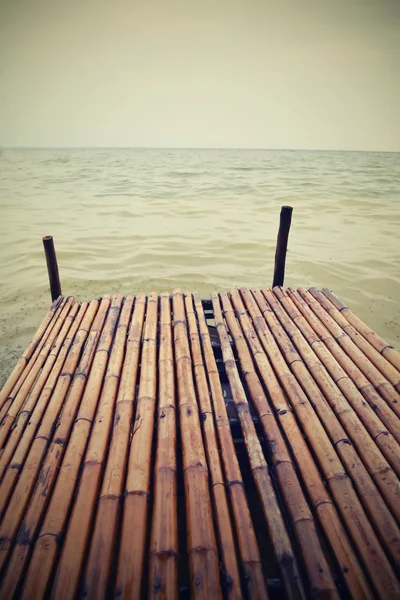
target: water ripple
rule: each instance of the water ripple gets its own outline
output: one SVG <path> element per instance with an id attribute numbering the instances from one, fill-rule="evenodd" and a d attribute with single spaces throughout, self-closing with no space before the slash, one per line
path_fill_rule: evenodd
<path id="1" fill-rule="evenodd" d="M 47 276 L 41 238 L 48 234 L 54 234 L 64 292 L 81 299 L 96 297 L 104 293 L 172 290 L 177 287 L 195 290 L 205 296 L 215 289 L 228 289 L 235 285 L 262 285 L 271 283 L 275 243 L 281 204 L 292 204 L 294 211 L 287 263 L 287 284 L 294 286 L 330 286 L 377 331 L 399 347 L 400 247 L 398 241 L 400 218 L 400 154 L 364 153 L 270 151 L 81 149 L 77 150 L 4 150 L 0 158 L 0 248 L 2 259 L 0 269 L 0 332 L 3 341 L 0 347 L 1 377 L 9 371 L 18 354 L 25 347 L 49 303 Z"/>

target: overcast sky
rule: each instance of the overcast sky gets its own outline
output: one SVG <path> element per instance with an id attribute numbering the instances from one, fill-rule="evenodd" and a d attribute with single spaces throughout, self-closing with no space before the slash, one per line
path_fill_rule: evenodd
<path id="1" fill-rule="evenodd" d="M 346 149 L 400 151 L 400 0 L 10 0 L 0 0 L 0 146 L 125 146 Z"/>

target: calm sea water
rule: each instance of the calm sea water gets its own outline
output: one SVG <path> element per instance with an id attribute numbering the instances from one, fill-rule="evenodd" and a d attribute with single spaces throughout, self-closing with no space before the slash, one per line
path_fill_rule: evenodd
<path id="1" fill-rule="evenodd" d="M 271 284 L 275 244 L 281 204 L 292 204 L 294 210 L 287 262 L 286 286 L 330 287 L 382 336 L 398 347 L 400 335 L 400 154 L 287 151 L 175 150 L 144 150 L 110 149 L 60 150 L 3 150 L 0 157 L 0 384 L 26 346 L 50 303 L 47 274 L 41 238 L 50 233 L 55 239 L 64 294 L 84 300 L 106 293 L 171 290 L 176 287 L 199 291 L 204 297 L 214 290 L 228 289 L 233 286 Z"/>

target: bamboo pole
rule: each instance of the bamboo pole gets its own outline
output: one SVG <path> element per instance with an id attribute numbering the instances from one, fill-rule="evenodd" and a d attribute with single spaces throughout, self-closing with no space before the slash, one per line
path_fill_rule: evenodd
<path id="1" fill-rule="evenodd" d="M 198 599 L 214 599 L 221 598 L 221 592 L 219 578 L 218 553 L 215 537 L 209 487 L 207 462 L 202 438 L 199 415 L 194 384 L 188 338 L 186 317 L 183 296 L 180 291 L 175 291 L 172 296 L 173 308 L 173 326 L 175 357 L 175 364 L 177 379 L 178 399 L 185 491 L 187 533 L 192 597 Z"/>
<path id="2" fill-rule="evenodd" d="M 292 407 L 313 449 L 336 503 L 357 547 L 378 596 L 383 598 L 394 597 L 400 593 L 400 586 L 393 572 L 386 556 L 362 507 L 349 478 L 325 430 L 314 411 L 313 407 L 294 376 L 290 371 L 253 297 L 249 292 L 242 290 L 242 296 L 252 319 L 262 345 L 270 360 L 288 397 Z M 379 522 L 381 535 L 387 540 L 397 541 L 397 528 L 390 514 L 385 514 L 385 506 L 380 505 L 378 493 L 371 498 L 367 497 L 366 488 L 361 486 L 361 477 L 358 488 L 364 492 L 364 501 L 372 506 L 376 502 L 373 516 L 375 522 Z M 335 444 L 337 449 L 341 446 L 349 446 L 345 436 Z M 390 554 L 398 556 L 398 547 L 389 547 Z M 363 477 L 363 486 L 368 485 L 368 477 Z M 364 543 L 369 539 L 369 544 Z"/>
<path id="3" fill-rule="evenodd" d="M 250 413 L 245 391 L 241 382 L 228 336 L 223 320 L 220 304 L 217 295 L 213 295 L 213 305 L 216 324 L 221 344 L 224 363 L 230 384 L 233 399 L 235 403 L 240 421 L 250 464 L 252 470 L 277 562 L 281 572 L 287 598 L 301 598 L 305 596 L 293 548 L 283 519 L 264 455 Z M 301 504 L 301 489 L 299 484 L 296 490 L 300 496 L 295 498 L 291 506 L 296 507 L 292 522 L 293 529 L 301 547 L 303 560 L 313 596 L 328 598 L 339 598 L 338 593 L 328 565 L 319 543 L 311 513 L 306 503 Z M 228 297 L 225 293 L 220 296 L 225 317 L 233 327 L 234 314 Z M 295 488 L 295 484 L 291 481 L 291 489 Z"/>
<path id="4" fill-rule="evenodd" d="M 46 328 L 46 330 L 38 343 L 28 363 L 5 400 L 0 411 L 0 422 L 1 422 L 8 410 L 30 373 L 35 364 L 46 341 L 64 308 L 66 303 L 69 298 L 63 298 L 59 304 L 53 318 Z"/>
<path id="5" fill-rule="evenodd" d="M 365 399 L 370 405 L 379 415 L 381 419 L 399 442 L 399 416 L 392 409 L 395 405 L 389 406 L 360 369 L 353 362 L 323 324 L 301 296 L 294 290 L 289 288 L 286 292 L 290 303 L 289 310 L 294 309 L 301 315 L 301 319 L 297 314 L 293 315 L 297 322 L 302 328 L 303 334 L 309 336 L 315 350 L 322 352 L 325 346 L 326 352 L 332 356 L 339 366 L 347 375 L 350 381 L 354 382 L 357 388 Z M 306 329 L 310 327 L 311 333 Z"/>
<path id="6" fill-rule="evenodd" d="M 400 509 L 398 501 L 400 494 L 400 486 L 397 477 L 365 431 L 359 421 L 354 419 L 355 413 L 349 412 L 349 407 L 343 396 L 337 394 L 335 389 L 329 382 L 322 369 L 318 369 L 320 363 L 311 350 L 312 357 L 307 356 L 309 371 L 305 366 L 271 310 L 266 303 L 263 295 L 257 290 L 253 294 L 268 326 L 280 348 L 282 353 L 300 385 L 308 396 L 313 406 L 355 485 L 361 501 L 389 554 L 400 566 L 400 532 L 385 503 L 374 485 L 374 481 L 395 517 L 400 521 Z M 359 450 L 362 460 L 346 437 L 346 432 L 335 418 L 326 400 L 337 410 L 338 416 L 346 422 L 347 430 L 352 432 L 352 437 Z M 310 367 L 313 367 L 312 372 L 318 379 L 319 388 L 324 392 L 324 396 L 309 373 Z M 296 337 L 295 344 L 300 342 Z M 367 467 L 369 474 L 364 466 L 363 461 Z"/>
<path id="7" fill-rule="evenodd" d="M 321 321 L 331 335 L 372 384 L 373 384 L 380 395 L 389 405 L 399 418 L 400 416 L 400 395 L 375 366 L 356 345 L 351 339 L 340 327 L 328 313 L 314 297 L 304 289 L 300 288 L 298 292 L 302 298 Z"/>
<path id="8" fill-rule="evenodd" d="M 98 302 L 94 301 L 90 305 L 78 330 L 60 376 L 58 369 L 54 369 L 41 394 L 26 428 L 10 460 L 0 488 L 0 515 L 2 515 L 19 476 L 22 476 L 25 459 L 30 451 L 32 443 L 44 416 L 47 424 L 42 428 L 42 432 L 52 431 L 53 407 L 59 411 L 63 403 L 71 382 L 72 376 L 79 359 L 79 353 L 87 337 L 90 326 L 98 307 Z"/>
<path id="9" fill-rule="evenodd" d="M 176 447 L 177 438 L 174 369 L 171 322 L 171 307 L 169 294 L 165 293 L 160 295 L 160 334 L 158 368 L 159 376 L 159 384 L 158 388 L 159 402 L 157 413 L 157 444 L 154 476 L 154 501 L 150 545 L 149 586 L 148 597 L 159 600 L 178 599 L 178 533 L 177 510 Z"/>
<path id="10" fill-rule="evenodd" d="M 252 292 L 262 313 L 281 349 L 294 374 L 312 402 L 334 444 L 347 435 L 357 450 L 347 444 L 344 453 L 342 446 L 338 446 L 338 452 L 347 468 L 351 464 L 354 471 L 354 465 L 359 464 L 358 468 L 363 470 L 359 463 L 361 458 L 369 474 L 392 510 L 393 514 L 397 513 L 398 499 L 400 495 L 400 487 L 397 475 L 389 465 L 389 460 L 400 475 L 400 448 L 396 441 L 383 426 L 379 419 L 365 402 L 364 420 L 371 433 L 371 437 L 362 421 L 326 371 L 325 367 L 303 337 L 301 333 L 285 315 L 271 290 L 265 289 L 261 292 L 257 289 Z M 293 354 L 290 342 L 300 354 Z M 334 421 L 332 411 L 336 416 L 338 421 Z M 331 408 L 331 412 L 327 407 L 325 399 Z M 342 427 L 337 427 L 339 420 Z M 389 457 L 386 461 L 384 454 Z"/>
<path id="11" fill-rule="evenodd" d="M 145 546 L 148 524 L 147 520 L 150 489 L 150 482 L 152 459 L 152 448 L 154 429 L 154 418 L 157 400 L 157 335 L 158 313 L 158 297 L 156 293 L 152 293 L 148 298 L 141 363 L 141 367 L 136 414 L 131 435 L 131 440 L 123 510 L 121 537 L 117 574 L 116 587 L 120 599 L 141 598 L 141 591 L 145 553 Z"/>
<path id="12" fill-rule="evenodd" d="M 125 482 L 131 427 L 133 420 L 137 378 L 146 303 L 146 298 L 144 294 L 140 294 L 136 299 L 126 346 L 126 351 L 115 410 L 114 421 L 109 453 L 100 496 L 84 581 L 85 598 L 97 599 L 106 597 L 109 586 L 116 546 L 121 508 L 122 496 Z"/>
<path id="13" fill-rule="evenodd" d="M 320 292 L 315 288 L 311 288 L 308 292 L 316 299 L 332 318 L 342 329 L 371 362 L 393 386 L 400 393 L 400 372 L 357 331 L 336 308 L 325 295 Z"/>
<path id="14" fill-rule="evenodd" d="M 274 288 L 274 292 L 280 303 L 292 322 L 294 328 L 298 328 L 323 364 L 337 385 L 361 418 L 366 409 L 365 400 L 394 437 L 400 444 L 400 420 L 369 383 L 365 377 L 357 367 L 346 371 L 317 335 L 303 315 L 283 288 Z M 368 386 L 373 390 L 370 398 L 363 396 L 363 389 Z M 342 360 L 351 362 L 338 345 L 338 351 L 342 353 Z M 355 374 L 354 381 L 349 375 Z M 296 334 L 291 332 L 290 337 Z M 326 329 L 325 334 L 329 335 Z"/>
<path id="15" fill-rule="evenodd" d="M 281 208 L 280 219 L 280 224 L 278 234 L 276 247 L 275 262 L 273 282 L 273 286 L 280 285 L 282 286 L 284 282 L 285 269 L 287 246 L 292 216 L 293 208 L 289 206 L 284 206 Z"/>
<path id="16" fill-rule="evenodd" d="M 57 258 L 54 245 L 54 241 L 52 236 L 46 236 L 42 239 L 45 253 L 51 292 L 52 301 L 55 301 L 61 294 L 61 287 L 58 267 Z"/>
<path id="17" fill-rule="evenodd" d="M 195 299 L 195 306 L 198 322 L 201 341 L 212 400 L 212 406 L 204 405 L 205 411 L 201 406 L 203 428 L 215 426 L 208 413 L 209 409 L 215 416 L 215 420 L 224 471 L 224 478 L 231 502 L 233 515 L 241 561 L 242 571 L 245 575 L 246 591 L 250 598 L 255 594 L 261 595 L 265 593 L 263 589 L 264 583 L 260 556 L 251 516 L 246 496 L 239 464 L 232 436 L 223 393 L 211 341 L 200 298 L 196 294 Z M 195 371 L 200 363 L 200 354 L 195 363 Z M 214 484 L 213 489 L 221 487 Z M 218 480 L 217 472 L 214 480 Z M 229 546 L 226 551 L 228 554 Z"/>
<path id="18" fill-rule="evenodd" d="M 357 316 L 331 291 L 327 288 L 323 288 L 322 292 L 341 313 L 352 326 L 383 356 L 400 372 L 400 353 L 391 345 L 385 340 L 379 336 L 371 329 Z"/>
<path id="19" fill-rule="evenodd" d="M 63 298 L 59 297 L 52 305 L 50 309 L 44 318 L 41 324 L 35 333 L 30 343 L 18 361 L 9 377 L 8 378 L 0 392 L 0 411 L 7 398 L 10 393 L 27 366 L 38 345 L 55 315 L 56 312 Z"/>
<path id="20" fill-rule="evenodd" d="M 78 357 L 71 356 L 70 365 L 67 358 L 63 373 L 73 385 L 59 386 L 59 396 L 56 390 L 33 444 L 27 463 L 28 468 L 39 468 L 30 457 L 35 457 L 35 444 L 42 438 L 50 439 L 53 431 L 52 441 L 42 464 L 37 482 L 31 501 L 21 524 L 19 534 L 20 542 L 14 547 L 0 593 L 4 589 L 8 596 L 14 592 L 29 557 L 32 546 L 34 551 L 29 567 L 30 572 L 34 571 L 38 555 L 41 554 L 35 580 L 35 596 L 40 597 L 44 594 L 55 551 L 58 547 L 58 537 L 46 534 L 65 516 L 75 485 L 73 466 L 78 462 L 80 466 L 86 441 L 85 434 L 79 427 L 95 400 L 96 386 L 99 373 L 104 360 L 107 360 L 110 334 L 115 327 L 116 311 L 121 301 L 120 297 L 114 297 L 112 306 L 108 297 L 103 299 L 91 316 L 92 326 L 89 331 L 83 330 L 84 335 L 87 339 L 81 359 L 73 376 Z M 65 403 L 58 421 L 58 403 L 64 399 Z M 27 531 L 31 532 L 28 537 L 21 534 Z M 41 526 L 38 540 L 35 538 Z M 80 407 L 76 423 L 75 421 L 80 403 Z M 107 319 L 103 330 L 104 321 L 107 314 Z M 85 420 L 85 424 L 90 427 L 90 423 Z M 54 432 L 55 421 L 57 426 Z"/>
<path id="21" fill-rule="evenodd" d="M 127 296 L 120 313 L 115 311 L 115 325 L 110 332 L 108 354 L 112 345 L 112 349 L 108 363 L 107 370 L 100 375 L 99 379 L 103 384 L 98 401 L 94 400 L 90 415 L 86 412 L 86 419 L 93 421 L 93 425 L 82 465 L 81 474 L 60 558 L 58 564 L 53 589 L 53 597 L 75 598 L 78 590 L 78 585 L 83 566 L 90 537 L 90 528 L 97 504 L 97 500 L 106 458 L 119 382 L 125 351 L 125 344 L 133 303 L 133 296 Z M 36 588 L 31 586 L 28 581 L 25 588 L 26 592 L 26 598 L 31 598 L 32 591 L 37 598 Z M 108 330 L 104 329 L 103 336 Z"/>
<path id="22" fill-rule="evenodd" d="M 17 539 L 19 543 L 15 547 L 0 590 L 13 589 L 18 582 L 19 573 L 23 566 L 33 538 L 25 533 L 36 530 L 39 524 L 37 513 L 42 511 L 47 504 L 51 490 L 46 488 L 51 472 L 47 472 L 43 467 L 28 510 L 24 515 L 27 506 L 49 443 L 53 436 L 54 443 L 46 457 L 46 463 L 61 460 L 66 441 L 61 435 L 62 428 L 58 427 L 54 433 L 54 426 L 62 409 L 61 421 L 65 423 L 65 418 L 79 388 L 85 386 L 88 372 L 100 333 L 96 328 L 104 317 L 109 305 L 109 298 L 104 298 L 97 313 L 99 301 L 93 301 L 87 311 L 68 354 L 61 375 L 44 390 L 49 399 L 43 416 L 39 418 L 37 406 L 34 413 L 40 426 L 36 431 L 26 430 L 23 436 L 0 488 L 0 496 L 7 498 L 12 490 L 21 465 L 23 465 L 16 487 L 10 500 L 0 528 L 0 534 L 6 542 L 0 548 L 0 561 L 3 568 L 10 551 L 11 544 L 19 528 Z M 79 360 L 83 348 L 82 358 Z M 18 557 L 22 553 L 22 560 Z M 57 468 L 53 473 L 57 474 Z M 66 397 L 67 401 L 63 408 Z"/>
<path id="23" fill-rule="evenodd" d="M 313 521 L 307 518 L 310 514 L 308 505 L 294 467 L 288 445 L 291 450 L 314 509 L 335 557 L 343 579 L 350 593 L 353 598 L 371 598 L 372 595 L 356 557 L 305 441 L 276 377 L 257 337 L 256 333 L 246 312 L 240 311 L 237 321 L 227 297 L 225 318 L 239 357 L 241 370 L 260 421 L 267 443 L 270 458 L 296 539 L 298 547 L 304 558 L 303 562 L 311 586 L 318 584 L 321 576 L 319 567 L 326 562 Z M 273 405 L 272 409 L 256 372 L 249 348 L 269 393 Z M 224 331 L 224 324 L 219 313 L 220 333 Z M 278 420 L 287 439 L 287 444 L 284 440 Z"/>
<path id="24" fill-rule="evenodd" d="M 20 411 L 11 431 L 5 447 L 0 457 L 0 482 L 2 479 L 5 471 L 15 451 L 28 423 L 32 432 L 35 425 L 33 413 L 38 401 L 43 406 L 43 397 L 47 397 L 45 391 L 52 379 L 56 380 L 63 367 L 63 365 L 71 344 L 88 307 L 88 303 L 84 303 L 80 306 L 76 303 L 68 316 L 65 320 L 63 327 L 37 380 L 27 399 L 22 411 Z M 79 307 L 79 312 L 74 316 L 74 309 L 78 310 Z"/>
<path id="25" fill-rule="evenodd" d="M 193 299 L 190 294 L 185 294 L 185 304 L 192 361 L 195 378 L 199 410 L 208 467 L 210 473 L 215 517 L 222 562 L 222 589 L 230 600 L 243 598 L 240 583 L 240 576 L 236 554 L 233 527 L 231 522 L 226 489 L 242 486 L 242 479 L 233 444 L 231 437 L 229 424 L 224 404 L 222 414 L 218 421 L 218 430 L 220 434 L 222 461 L 235 462 L 234 471 L 235 479 L 229 479 L 224 475 L 219 450 L 211 397 L 215 395 L 215 391 L 209 388 L 202 352 L 200 337 L 204 332 L 208 333 L 200 298 L 196 295 L 195 300 L 198 324 L 194 310 Z M 243 491 L 244 512 L 234 508 L 233 513 L 241 516 L 242 523 L 238 520 L 237 534 L 239 549 L 255 549 L 251 555 L 243 556 L 244 571 L 250 575 L 249 582 L 253 580 L 251 569 L 255 566 L 247 567 L 248 564 L 254 565 L 249 558 L 256 558 L 258 562 L 255 567 L 262 578 L 261 564 L 251 517 Z M 243 525 L 245 518 L 249 528 L 249 535 L 245 537 Z M 204 350 L 206 363 L 207 359 L 208 347 Z M 232 503 L 235 504 L 235 494 L 231 494 Z M 225 455 L 229 446 L 230 456 Z M 229 476 L 229 470 L 229 465 L 225 470 Z M 203 337 L 203 346 L 205 341 Z"/>
<path id="26" fill-rule="evenodd" d="M 53 327 L 34 364 L 23 384 L 15 397 L 10 396 L 8 399 L 9 404 L 6 413 L 1 420 L 0 431 L 0 448 L 4 448 L 9 432 L 17 417 L 19 412 L 29 396 L 30 392 L 42 370 L 48 356 L 49 356 L 54 343 L 58 335 L 62 329 L 66 319 L 72 310 L 72 316 L 75 316 L 78 307 L 74 307 L 75 302 L 73 298 L 69 298 Z"/>

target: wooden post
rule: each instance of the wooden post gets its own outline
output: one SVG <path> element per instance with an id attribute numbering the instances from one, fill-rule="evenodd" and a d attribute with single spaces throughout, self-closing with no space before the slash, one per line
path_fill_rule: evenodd
<path id="1" fill-rule="evenodd" d="M 275 262 L 273 282 L 273 287 L 278 286 L 283 286 L 284 280 L 287 246 L 291 222 L 293 207 L 287 206 L 282 206 L 280 214 L 280 224 L 277 239 L 275 258 Z"/>
<path id="2" fill-rule="evenodd" d="M 43 243 L 46 259 L 49 278 L 50 285 L 51 295 L 53 301 L 58 298 L 61 294 L 61 287 L 58 268 L 57 259 L 55 250 L 53 238 L 52 236 L 44 236 L 43 239 Z"/>

